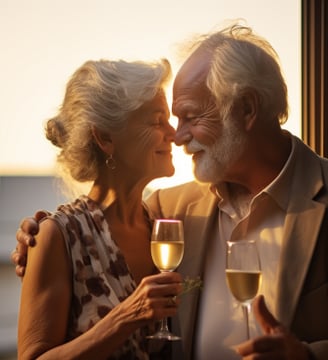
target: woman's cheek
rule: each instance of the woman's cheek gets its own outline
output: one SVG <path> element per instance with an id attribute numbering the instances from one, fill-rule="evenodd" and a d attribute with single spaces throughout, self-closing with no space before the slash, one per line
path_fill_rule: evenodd
<path id="1" fill-rule="evenodd" d="M 135 145 L 135 149 L 140 151 L 144 151 L 148 149 L 150 150 L 160 144 L 162 138 L 159 134 L 155 134 L 154 131 L 146 130 L 142 132 L 141 132 L 139 136 L 138 135 L 138 140 Z"/>

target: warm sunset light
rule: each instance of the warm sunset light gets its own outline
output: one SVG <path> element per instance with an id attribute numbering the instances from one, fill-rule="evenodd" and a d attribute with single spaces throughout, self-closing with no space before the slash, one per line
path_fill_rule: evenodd
<path id="1" fill-rule="evenodd" d="M 66 83 L 75 70 L 88 60 L 110 59 L 149 60 L 169 58 L 175 75 L 182 59 L 178 55 L 179 45 L 195 34 L 205 33 L 223 25 L 226 20 L 241 18 L 258 33 L 269 40 L 279 54 L 289 90 L 290 117 L 285 127 L 301 138 L 301 0 L 293 0 L 118 0 L 0 0 L 0 42 L 1 46 L 0 67 L 1 92 L 0 121 L 0 188 L 1 192 L 0 221 L 1 236 L 0 259 L 0 285 L 2 290 L 0 304 L 0 359 L 17 360 L 18 309 L 20 301 L 21 281 L 15 274 L 15 268 L 11 262 L 10 255 L 16 244 L 15 235 L 22 218 L 34 215 L 37 209 L 51 210 L 83 193 L 88 193 L 90 184 L 84 184 L 73 194 L 64 192 L 60 182 L 55 177 L 56 148 L 45 138 L 43 128 L 46 121 L 55 115 L 63 99 Z M 193 179 L 191 158 L 183 153 L 183 149 L 173 146 L 173 160 L 176 171 L 174 177 L 154 180 L 145 191 L 146 197 L 153 189 L 176 185 Z M 182 242 L 177 242 L 173 264 L 168 264 L 169 256 L 167 244 L 164 244 L 166 270 L 173 270 L 181 259 Z M 172 96 L 170 87 L 167 94 L 170 106 Z M 201 280 L 190 279 L 198 287 Z M 172 117 L 172 125 L 176 126 L 176 119 Z"/>
<path id="2" fill-rule="evenodd" d="M 175 72 L 178 67 L 176 60 L 176 44 L 197 32 L 207 32 L 227 19 L 243 18 L 259 33 L 268 39 L 276 49 L 281 58 L 289 89 L 291 113 L 287 128 L 300 136 L 300 6 L 297 0 L 282 1 L 259 0 L 205 0 L 201 1 L 183 0 L 179 1 L 169 0 L 158 2 L 147 0 L 114 2 L 109 0 L 65 0 L 52 1 L 48 0 L 12 1 L 0 0 L 0 35 L 2 50 L 0 59 L 1 73 L 1 90 L 0 175 L 48 175 L 53 173 L 55 154 L 55 149 L 43 136 L 43 124 L 46 119 L 54 115 L 62 99 L 66 82 L 75 69 L 88 59 L 111 58 L 140 59 L 150 59 L 166 57 L 171 61 Z M 183 154 L 182 149 L 174 149 L 175 177 L 157 180 L 151 184 L 155 187 L 169 186 L 192 179 L 191 160 Z"/>

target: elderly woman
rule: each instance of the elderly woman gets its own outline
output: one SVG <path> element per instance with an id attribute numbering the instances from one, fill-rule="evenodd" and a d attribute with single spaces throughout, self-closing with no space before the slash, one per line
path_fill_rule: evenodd
<path id="1" fill-rule="evenodd" d="M 72 178 L 80 182 L 92 181 L 90 192 L 77 198 L 74 202 L 59 207 L 57 211 L 42 221 L 36 240 L 39 245 L 29 249 L 27 267 L 22 286 L 18 336 L 18 359 L 149 359 L 145 338 L 149 326 L 163 317 L 176 315 L 177 304 L 167 300 L 181 291 L 181 276 L 176 273 L 156 273 L 150 254 L 151 217 L 142 201 L 143 191 L 148 182 L 158 177 L 171 176 L 174 172 L 171 156 L 171 146 L 175 133 L 169 122 L 169 112 L 164 90 L 171 73 L 170 64 L 165 60 L 154 63 L 100 60 L 87 62 L 74 73 L 67 86 L 64 101 L 57 116 L 47 121 L 46 136 L 52 143 L 60 148 L 58 161 Z"/>

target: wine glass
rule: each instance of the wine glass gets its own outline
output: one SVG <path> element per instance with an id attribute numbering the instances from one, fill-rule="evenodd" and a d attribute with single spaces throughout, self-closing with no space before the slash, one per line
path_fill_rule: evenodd
<path id="1" fill-rule="evenodd" d="M 255 240 L 242 240 L 238 241 L 227 241 L 226 262 L 226 278 L 229 289 L 236 300 L 241 303 L 246 322 L 246 329 L 247 339 L 250 339 L 249 316 L 251 303 L 258 291 L 261 280 L 261 271 L 260 260 Z"/>
<path id="2" fill-rule="evenodd" d="M 160 272 L 173 272 L 178 266 L 182 259 L 184 251 L 184 241 L 183 224 L 181 220 L 165 219 L 156 219 L 153 227 L 151 239 L 151 255 L 155 265 Z M 168 328 L 167 318 L 161 320 L 160 329 L 153 335 L 147 337 L 153 339 L 180 340 L 181 338 L 171 333 Z"/>

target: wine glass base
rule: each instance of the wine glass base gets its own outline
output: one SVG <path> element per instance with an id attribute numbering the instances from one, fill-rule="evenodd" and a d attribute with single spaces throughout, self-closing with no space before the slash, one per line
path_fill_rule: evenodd
<path id="1" fill-rule="evenodd" d="M 181 340 L 181 337 L 180 337 L 169 332 L 161 331 L 158 332 L 152 335 L 147 336 L 146 338 L 149 339 L 161 340 L 176 341 Z"/>

